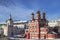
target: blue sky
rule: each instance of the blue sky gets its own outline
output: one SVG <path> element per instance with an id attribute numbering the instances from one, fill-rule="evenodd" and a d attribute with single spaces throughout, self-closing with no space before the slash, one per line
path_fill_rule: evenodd
<path id="1" fill-rule="evenodd" d="M 31 14 L 33 11 L 35 15 L 37 10 L 38 12 L 38 10 L 42 12 L 40 13 L 45 12 L 46 14 L 46 18 L 49 19 L 54 19 L 60 16 L 60 0 L 0 0 L 0 22 L 2 22 L 6 20 L 6 18 L 7 20 L 10 14 L 11 13 L 13 20 L 29 20 L 31 16 Z"/>

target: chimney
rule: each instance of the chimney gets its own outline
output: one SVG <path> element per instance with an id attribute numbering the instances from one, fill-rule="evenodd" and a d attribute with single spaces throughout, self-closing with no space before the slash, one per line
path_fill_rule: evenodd
<path id="1" fill-rule="evenodd" d="M 36 16 L 37 21 L 38 20 L 41 19 L 40 15 L 40 11 L 37 11 Z"/>
<path id="2" fill-rule="evenodd" d="M 32 13 L 31 16 L 31 20 L 34 20 L 34 13 Z"/>

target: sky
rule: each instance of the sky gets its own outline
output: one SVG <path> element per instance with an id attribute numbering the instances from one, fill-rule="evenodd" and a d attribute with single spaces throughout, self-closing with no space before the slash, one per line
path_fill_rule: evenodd
<path id="1" fill-rule="evenodd" d="M 31 16 L 32 11 L 36 16 L 36 12 L 39 10 L 41 13 L 41 15 L 43 11 L 44 12 L 46 13 L 46 17 L 49 21 L 49 19 L 54 19 L 60 16 L 60 0 L 0 0 L 0 22 L 6 21 L 11 13 L 12 17 L 12 19 L 15 20 L 29 20 Z"/>

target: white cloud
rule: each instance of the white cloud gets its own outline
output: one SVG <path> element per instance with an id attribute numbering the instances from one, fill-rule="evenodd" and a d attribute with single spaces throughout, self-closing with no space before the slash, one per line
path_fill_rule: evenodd
<path id="1" fill-rule="evenodd" d="M 4 21 L 9 17 L 10 11 L 14 20 L 16 19 L 23 20 L 29 19 L 31 13 L 35 11 L 34 10 L 26 8 L 22 5 L 18 6 L 11 7 L 13 6 L 9 7 L 1 6 L 0 7 L 1 12 L 0 10 L 1 19 L 0 17 L 1 21 Z M 20 6 L 21 6 L 21 7 L 20 8 Z"/>

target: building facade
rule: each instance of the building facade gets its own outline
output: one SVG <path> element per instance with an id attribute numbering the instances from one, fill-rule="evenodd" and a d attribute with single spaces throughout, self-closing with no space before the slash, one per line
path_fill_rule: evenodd
<path id="1" fill-rule="evenodd" d="M 10 16 L 12 15 L 10 15 L 6 22 L 0 23 L 0 28 L 1 26 L 4 30 L 4 35 L 6 36 L 10 36 L 8 37 L 19 35 L 23 36 L 25 32 L 25 30 L 27 27 L 27 25 L 28 21 L 17 20 L 13 21 L 12 17 Z"/>
<path id="2" fill-rule="evenodd" d="M 48 22 L 45 16 L 45 15 L 44 11 L 41 16 L 40 11 L 37 11 L 36 16 L 36 18 L 34 18 L 34 13 L 32 13 L 31 18 L 28 23 L 28 29 L 25 30 L 25 37 L 31 39 L 53 39 L 57 38 L 57 34 L 53 31 L 46 26 L 48 26 Z M 51 30 L 51 31 L 50 32 L 50 30 Z"/>
<path id="3" fill-rule="evenodd" d="M 0 23 L 0 25 L 4 30 L 4 35 L 10 37 L 18 37 L 16 36 L 24 37 L 30 39 L 53 39 L 58 38 L 58 35 L 56 31 L 57 29 L 52 28 L 50 27 L 55 27 L 58 23 L 58 26 L 60 22 L 58 21 L 54 21 L 50 22 L 49 20 L 49 23 L 45 16 L 45 13 L 43 11 L 42 15 L 40 11 L 37 11 L 36 14 L 36 18 L 34 17 L 34 13 L 31 14 L 31 19 L 28 21 L 20 21 L 22 20 L 14 21 L 11 16 L 10 14 L 10 16 L 5 23 Z"/>
<path id="4" fill-rule="evenodd" d="M 58 19 L 52 20 L 48 20 L 48 26 L 53 27 L 60 26 L 60 17 L 56 18 Z"/>
<path id="5" fill-rule="evenodd" d="M 57 26 L 58 24 L 57 20 L 49 20 L 48 25 L 49 27 L 53 27 L 53 28 Z"/>
<path id="6" fill-rule="evenodd" d="M 48 26 L 54 28 L 55 30 L 54 31 L 58 32 L 60 35 L 60 17 L 56 18 L 58 19 L 52 20 L 48 20 L 49 22 L 48 21 Z"/>

